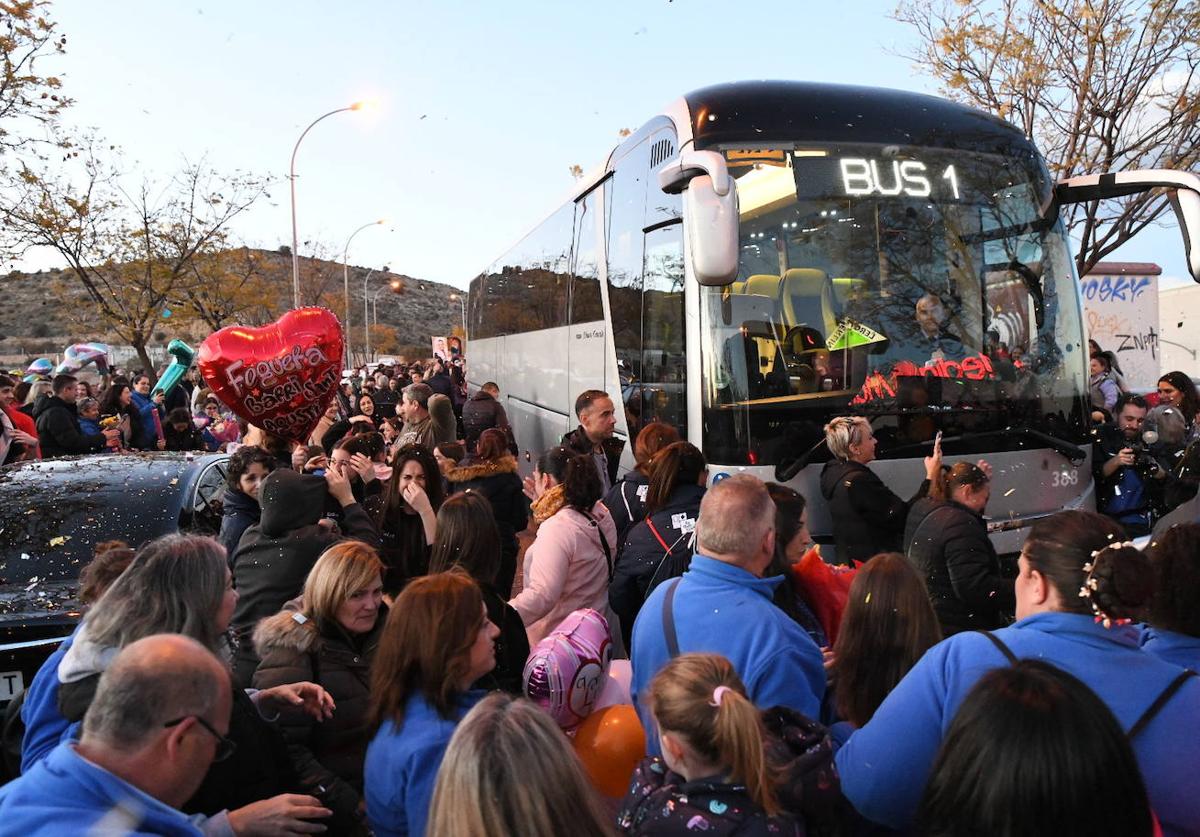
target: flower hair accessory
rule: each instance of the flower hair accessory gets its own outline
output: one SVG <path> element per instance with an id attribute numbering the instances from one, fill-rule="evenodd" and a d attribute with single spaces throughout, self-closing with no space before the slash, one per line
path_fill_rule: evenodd
<path id="1" fill-rule="evenodd" d="M 1136 548 L 1132 542 L 1118 542 L 1091 553 L 1092 561 L 1084 564 L 1082 568 L 1086 574 L 1084 584 L 1078 593 L 1079 597 L 1087 599 L 1094 615 L 1094 622 L 1102 624 L 1105 629 L 1109 629 L 1115 624 L 1119 626 L 1130 624 L 1132 620 L 1128 618 L 1113 618 L 1101 608 L 1094 595 L 1099 586 L 1099 581 L 1094 575 L 1097 562 L 1096 560 L 1105 549 L 1130 548 Z"/>
<path id="2" fill-rule="evenodd" d="M 715 688 L 712 695 L 712 699 L 709 703 L 710 706 L 716 707 L 720 707 L 725 694 L 731 691 L 730 687 L 722 685 Z"/>

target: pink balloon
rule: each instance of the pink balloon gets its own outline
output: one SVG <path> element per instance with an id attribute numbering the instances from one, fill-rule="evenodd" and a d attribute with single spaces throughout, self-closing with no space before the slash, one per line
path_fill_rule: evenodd
<path id="1" fill-rule="evenodd" d="M 523 671 L 525 695 L 544 709 L 565 730 L 572 729 L 591 713 L 605 683 L 605 672 L 611 658 L 611 641 L 606 619 L 597 611 L 586 609 L 571 614 L 552 632 L 534 647 Z"/>
<path id="2" fill-rule="evenodd" d="M 593 709 L 594 712 L 612 705 L 632 705 L 631 688 L 632 672 L 630 660 L 612 660 L 607 671 L 606 679 Z"/>

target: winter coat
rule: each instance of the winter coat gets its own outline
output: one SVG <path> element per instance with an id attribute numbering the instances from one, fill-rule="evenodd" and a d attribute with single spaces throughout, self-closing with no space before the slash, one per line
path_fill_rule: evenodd
<path id="1" fill-rule="evenodd" d="M 20 834 L 24 837 L 67 837 L 97 834 L 158 835 L 165 837 L 200 837 L 201 832 L 184 814 L 82 757 L 70 742 L 64 742 L 22 777 L 0 788 L 0 817 L 6 834 Z"/>
<path id="2" fill-rule="evenodd" d="M 530 646 L 524 625 L 518 612 L 507 604 L 504 597 L 491 585 L 481 584 L 484 604 L 488 612 L 488 618 L 501 631 L 495 643 L 496 667 L 473 684 L 473 688 L 488 691 L 500 690 L 516 696 L 523 695 L 524 680 L 523 670 L 530 653 Z"/>
<path id="3" fill-rule="evenodd" d="M 635 770 L 630 787 L 617 816 L 617 827 L 623 834 L 650 837 L 689 837 L 700 832 L 712 836 L 765 837 L 769 835 L 788 835 L 803 837 L 805 830 L 803 824 L 785 816 L 770 818 L 748 795 L 745 786 L 727 782 L 724 777 L 688 780 L 670 770 L 659 756 L 642 760 Z"/>
<path id="4" fill-rule="evenodd" d="M 929 480 L 924 480 L 913 498 L 906 502 L 892 492 L 873 471 L 861 463 L 834 459 L 824 465 L 820 479 L 820 490 L 830 509 L 837 558 L 841 563 L 864 562 L 879 553 L 900 551 L 910 503 L 928 494 Z"/>
<path id="5" fill-rule="evenodd" d="M 370 668 L 387 615 L 386 608 L 380 608 L 374 629 L 362 636 L 350 636 L 339 624 L 319 625 L 316 619 L 305 619 L 291 604 L 281 612 L 260 622 L 253 633 L 254 645 L 261 659 L 253 678 L 253 687 L 263 689 L 287 683 L 306 681 L 320 684 L 333 697 L 336 707 L 333 717 L 320 723 L 300 712 L 279 723 L 303 787 L 335 812 L 334 821 L 326 823 L 334 833 L 351 833 L 359 824 L 358 808 L 362 798 L 362 767 L 371 733 L 366 720 L 370 699 Z"/>
<path id="6" fill-rule="evenodd" d="M 259 523 L 261 518 L 261 509 L 257 500 L 239 490 L 226 488 L 222 496 L 222 519 L 218 536 L 218 540 L 225 548 L 231 567 L 241 538 L 246 529 Z"/>
<path id="7" fill-rule="evenodd" d="M 577 510 L 564 506 L 538 528 L 536 537 L 525 553 L 522 591 L 508 603 L 520 614 L 532 646 L 552 631 L 569 614 L 582 608 L 593 608 L 609 617 L 615 643 L 619 637 L 615 619 L 609 607 L 607 590 L 610 577 L 610 558 L 605 555 L 601 536 L 602 532 L 611 553 L 615 546 L 615 532 L 610 513 L 598 501 L 590 512 L 592 520 Z"/>
<path id="8" fill-rule="evenodd" d="M 446 476 L 453 492 L 472 490 L 480 494 L 490 502 L 499 531 L 501 543 L 501 563 L 495 587 L 505 595 L 511 594 L 515 574 L 518 549 L 517 533 L 526 530 L 529 518 L 529 507 L 518 472 L 517 460 L 509 455 L 489 461 L 470 461 L 451 470 Z"/>
<path id="9" fill-rule="evenodd" d="M 637 469 L 627 473 L 610 489 L 603 499 L 604 504 L 608 508 L 616 526 L 618 543 L 623 544 L 631 528 L 645 518 L 645 501 L 648 490 L 649 478 Z"/>
<path id="10" fill-rule="evenodd" d="M 420 836 L 424 834 L 437 774 L 454 729 L 465 714 L 484 696 L 484 692 L 472 691 L 458 696 L 450 718 L 444 718 L 418 693 L 411 694 L 405 703 L 402 722 L 398 725 L 390 718 L 383 722 L 368 747 L 364 768 L 367 816 L 376 837 Z"/>
<path id="11" fill-rule="evenodd" d="M 613 486 L 616 482 L 622 452 L 625 446 L 625 442 L 615 437 L 610 437 L 601 443 L 607 466 L 607 475 L 606 486 Z M 577 453 L 592 456 L 594 452 L 594 445 L 580 425 L 574 430 L 564 435 L 560 443 Z"/>
<path id="12" fill-rule="evenodd" d="M 85 435 L 81 432 L 78 421 L 76 405 L 65 401 L 57 396 L 51 396 L 42 402 L 39 409 L 35 410 L 36 426 L 43 458 L 48 458 L 98 452 L 104 449 L 106 445 L 105 437 L 101 434 Z"/>
<path id="13" fill-rule="evenodd" d="M 143 450 L 157 450 L 158 435 L 161 427 L 165 436 L 165 427 L 162 427 L 165 417 L 165 410 L 150 397 L 142 395 L 135 391 L 131 391 L 131 405 L 138 415 L 137 433 L 131 441 L 131 447 Z"/>
<path id="14" fill-rule="evenodd" d="M 457 418 L 454 413 L 452 402 L 448 396 L 436 393 L 429 398 L 428 407 L 433 428 L 433 446 L 457 442 L 458 433 Z"/>
<path id="15" fill-rule="evenodd" d="M 670 659 L 663 622 L 663 605 L 666 594 L 674 588 L 673 617 L 680 653 L 717 653 L 730 660 L 746 687 L 747 696 L 757 707 L 787 706 L 811 718 L 818 718 L 826 681 L 822 652 L 806 632 L 773 603 L 774 588 L 785 580 L 783 576 L 762 578 L 736 566 L 697 553 L 682 578 L 658 586 L 645 602 L 633 628 L 631 655 L 632 675 L 631 696 L 641 718 L 650 755 L 659 755 L 658 735 L 645 698 L 652 678 Z"/>
<path id="16" fill-rule="evenodd" d="M 343 539 L 359 539 L 376 548 L 380 546 L 379 536 L 372 520 L 358 503 L 343 508 L 342 532 L 317 525 L 332 499 L 328 498 L 325 479 L 278 468 L 264 478 L 259 489 L 261 520 L 244 531 L 233 560 L 233 572 L 239 595 L 231 624 L 238 644 L 234 660 L 235 682 L 242 687 L 248 685 L 258 662 L 251 640 L 251 634 L 258 621 L 279 612 L 287 601 L 299 595 L 309 571 L 326 548 Z"/>
<path id="17" fill-rule="evenodd" d="M 1095 408 L 1104 410 L 1110 414 L 1120 396 L 1121 390 L 1111 372 L 1105 372 L 1091 375 L 1089 379 L 1089 393 L 1091 405 Z"/>
<path id="18" fill-rule="evenodd" d="M 165 424 L 163 428 L 164 437 L 166 445 L 165 450 L 172 451 L 205 451 L 207 447 L 201 431 L 192 424 L 182 433 L 177 432 L 171 424 Z"/>
<path id="19" fill-rule="evenodd" d="M 879 707 L 870 721 L 852 734 L 835 756 L 844 794 L 861 814 L 877 823 L 899 829 L 911 824 L 944 733 L 969 691 L 985 673 L 1010 663 L 987 637 L 977 632 L 965 632 L 947 639 L 928 650 Z M 1129 729 L 1184 670 L 1139 649 L 1136 625 L 1105 629 L 1088 614 L 1042 612 L 994 633 L 1018 658 L 1037 658 L 1079 678 L 1107 705 L 1124 731 Z M 1196 735 L 1195 719 L 1200 716 L 1200 677 L 1190 677 L 1131 744 L 1140 765 L 1151 805 L 1167 837 L 1193 836 L 1200 819 L 1200 796 L 1195 791 L 1195 773 L 1200 761 L 1200 736 Z"/>
<path id="20" fill-rule="evenodd" d="M 483 431 L 494 428 L 509 429 L 509 423 L 504 407 L 486 391 L 479 390 L 463 405 L 462 416 L 467 450 L 473 452 Z"/>
<path id="21" fill-rule="evenodd" d="M 693 551 L 693 535 L 701 501 L 705 493 L 705 487 L 693 484 L 677 486 L 663 508 L 631 527 L 619 551 L 612 580 L 609 586 L 609 603 L 620 620 L 626 646 L 629 647 L 635 618 L 651 588 L 652 579 L 662 580 L 680 575 L 682 570 L 665 575 L 658 572 L 660 565 L 675 566 L 685 569 Z M 660 543 L 660 536 L 667 548 Z"/>
<path id="22" fill-rule="evenodd" d="M 1173 631 L 1147 626 L 1141 636 L 1141 646 L 1144 651 L 1181 667 L 1200 672 L 1200 638 Z"/>
<path id="23" fill-rule="evenodd" d="M 948 636 L 966 630 L 989 630 L 1002 627 L 1009 622 L 1015 607 L 1014 581 L 1003 577 L 1000 561 L 987 533 L 986 524 L 981 516 L 954 500 L 945 502 L 926 497 L 914 502 L 908 516 L 904 537 L 906 555 L 924 578 L 927 591 L 944 634 Z"/>
<path id="24" fill-rule="evenodd" d="M 82 622 L 43 663 L 26 689 L 20 711 L 20 716 L 24 726 L 21 748 L 21 774 L 26 773 L 37 763 L 46 757 L 61 740 L 71 725 L 58 709 L 58 667 L 73 643 L 81 627 Z"/>
<path id="25" fill-rule="evenodd" d="M 33 436 L 37 437 L 37 430 L 36 423 L 32 417 L 11 406 L 0 406 L 0 411 L 3 415 L 0 419 L 0 424 L 6 418 L 12 428 L 23 431 Z M 17 461 L 26 451 L 25 445 L 11 441 L 0 456 L 0 465 L 7 464 Z M 7 439 L 12 439 L 6 428 L 5 435 Z"/>
<path id="26" fill-rule="evenodd" d="M 453 384 L 448 374 L 444 371 L 430 376 L 423 382 L 436 394 L 441 394 L 447 397 L 448 399 L 452 397 L 453 389 Z"/>

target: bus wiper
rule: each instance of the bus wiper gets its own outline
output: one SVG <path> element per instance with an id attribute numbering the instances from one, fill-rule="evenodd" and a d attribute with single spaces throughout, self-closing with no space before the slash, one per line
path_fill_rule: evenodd
<path id="1" fill-rule="evenodd" d="M 806 451 L 794 460 L 777 464 L 775 472 L 775 480 L 780 483 L 786 483 L 792 479 L 807 466 L 813 457 L 827 443 L 823 434 L 821 439 L 813 445 Z"/>
<path id="2" fill-rule="evenodd" d="M 1018 274 L 1021 278 L 1034 302 L 1035 321 L 1039 330 L 1043 327 L 1045 315 L 1044 290 L 1040 278 L 1029 266 L 1014 258 L 1007 266 L 1007 270 Z"/>
<path id="3" fill-rule="evenodd" d="M 969 441 L 998 436 L 1022 436 L 1040 443 L 1040 446 L 1049 448 L 1065 456 L 1074 464 L 1078 465 L 1085 459 L 1087 454 L 1085 450 L 1067 440 L 1062 439 L 1046 433 L 1026 427 L 1010 427 L 996 430 L 967 432 L 956 436 L 944 436 L 942 440 L 943 445 L 958 441 Z M 933 441 L 928 441 L 887 449 L 889 454 L 912 449 L 932 449 Z"/>

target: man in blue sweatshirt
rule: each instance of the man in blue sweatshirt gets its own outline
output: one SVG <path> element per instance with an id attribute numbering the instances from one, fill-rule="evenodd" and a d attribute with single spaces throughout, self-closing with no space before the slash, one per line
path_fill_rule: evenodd
<path id="1" fill-rule="evenodd" d="M 227 738 L 231 707 L 230 678 L 219 661 L 198 642 L 178 635 L 157 635 L 132 643 L 121 652 L 100 679 L 78 742 L 64 742 L 23 776 L 0 789 L 0 819 L 6 831 L 29 837 L 82 835 L 100 832 L 127 835 L 198 835 L 202 833 L 177 808 L 195 793 L 213 760 L 228 757 L 232 748 Z"/>
<path id="2" fill-rule="evenodd" d="M 749 475 L 736 475 L 714 485 L 702 500 L 697 527 L 697 552 L 681 579 L 660 584 L 646 600 L 634 624 L 631 656 L 632 674 L 631 693 L 646 732 L 648 752 L 659 754 L 658 733 L 642 698 L 655 674 L 677 653 L 716 653 L 729 659 L 745 685 L 749 697 L 760 709 L 781 704 L 818 719 L 826 681 L 822 653 L 807 633 L 771 601 L 782 576 L 762 578 L 775 550 L 775 508 L 763 482 Z M 678 648 L 670 648 L 673 634 Z"/>

